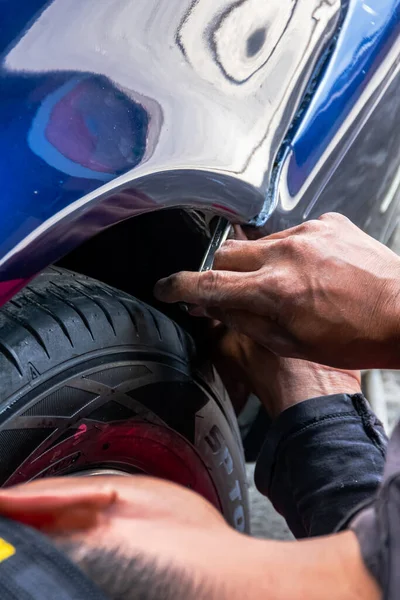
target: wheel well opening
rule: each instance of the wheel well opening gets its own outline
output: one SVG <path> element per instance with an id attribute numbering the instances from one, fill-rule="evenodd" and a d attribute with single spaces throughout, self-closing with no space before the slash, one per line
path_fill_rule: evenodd
<path id="1" fill-rule="evenodd" d="M 177 209 L 172 209 L 142 215 L 117 224 L 85 242 L 60 260 L 57 265 L 99 280 L 130 294 L 157 308 L 186 327 L 194 320 L 186 318 L 177 306 L 168 306 L 158 303 L 153 296 L 153 289 L 156 282 L 161 278 L 182 270 L 195 270 L 199 267 L 209 239 L 209 230 L 206 219 L 201 213 Z"/>

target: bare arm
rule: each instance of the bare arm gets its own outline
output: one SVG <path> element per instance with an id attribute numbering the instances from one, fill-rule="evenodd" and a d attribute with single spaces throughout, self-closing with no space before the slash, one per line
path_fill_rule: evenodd
<path id="1" fill-rule="evenodd" d="M 254 582 L 254 593 L 248 597 L 281 600 L 378 600 L 382 597 L 379 587 L 364 565 L 356 536 L 351 531 L 340 534 L 299 542 L 279 542 L 250 540 L 249 549 L 245 556 L 252 561 L 252 573 L 249 572 L 248 587 L 252 590 L 252 582 Z"/>

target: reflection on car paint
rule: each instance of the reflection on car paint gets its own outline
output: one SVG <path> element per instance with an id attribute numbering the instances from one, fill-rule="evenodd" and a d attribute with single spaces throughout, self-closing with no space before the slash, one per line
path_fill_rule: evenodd
<path id="1" fill-rule="evenodd" d="M 71 177 L 110 181 L 117 174 L 134 167 L 141 162 L 144 154 L 149 120 L 147 113 L 141 105 L 133 103 L 104 82 L 89 77 L 72 79 L 50 94 L 43 100 L 33 120 L 28 136 L 28 147 L 50 166 Z M 106 112 L 108 119 L 103 119 Z"/>
<path id="2" fill-rule="evenodd" d="M 341 211 L 379 237 L 385 235 L 398 203 L 390 200 L 390 211 L 378 211 L 398 173 L 399 157 L 392 149 L 400 142 L 400 119 L 395 120 L 400 0 L 331 0 L 325 3 L 318 0 L 149 0 L 140 3 L 133 0 L 51 0 L 3 0 L 0 7 L 0 175 L 2 183 L 0 202 L 0 279 L 23 281 L 104 228 L 140 213 L 179 205 L 211 210 L 237 221 L 265 223 L 266 231 L 275 231 L 332 209 Z M 368 162 L 377 166 L 373 183 L 369 177 Z M 384 114 L 386 127 L 372 127 Z M 378 161 L 384 145 L 387 149 L 384 160 Z"/>
<path id="3" fill-rule="evenodd" d="M 266 199 L 270 176 L 278 149 L 301 102 L 303 92 L 317 62 L 334 35 L 340 14 L 340 0 L 334 0 L 320 8 L 318 22 L 313 16 L 320 2 L 305 0 L 286 0 L 277 2 L 241 1 L 171 0 L 139 2 L 57 0 L 33 3 L 35 10 L 30 11 L 25 0 L 21 9 L 10 0 L 0 7 L 2 22 L 7 22 L 7 45 L 2 54 L 0 123 L 9 123 L 1 144 L 12 145 L 12 152 L 3 155 L 0 167 L 6 183 L 0 205 L 0 261 L 2 278 L 11 277 L 10 264 L 28 274 L 43 267 L 42 257 L 63 254 L 82 241 L 79 218 L 98 218 L 107 199 L 108 225 L 116 221 L 120 192 L 129 189 L 150 198 L 154 209 L 182 205 L 217 210 L 242 222 L 270 212 L 274 206 Z M 24 179 L 15 176 L 24 164 Z M 27 247 L 36 250 L 22 259 Z M 130 215 L 139 213 L 133 203 Z M 88 230 L 99 230 L 94 222 Z"/>
<path id="4" fill-rule="evenodd" d="M 398 71 L 400 63 L 400 3 L 396 0 L 370 0 L 366 2 L 351 2 L 346 15 L 326 72 L 319 84 L 290 145 L 290 149 L 280 186 L 281 206 L 287 211 L 293 209 L 309 187 L 318 179 L 320 189 L 308 195 L 309 205 L 306 212 L 306 218 L 318 200 L 330 176 L 339 166 L 358 131 L 348 132 L 356 123 L 359 131 L 366 124 L 373 109 L 379 102 Z M 334 154 L 334 164 L 327 169 L 328 160 Z M 369 107 L 365 115 L 361 115 L 365 106 Z"/>

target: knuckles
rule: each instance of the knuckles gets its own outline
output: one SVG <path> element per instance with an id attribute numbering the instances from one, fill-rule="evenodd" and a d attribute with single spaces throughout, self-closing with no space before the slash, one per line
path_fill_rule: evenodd
<path id="1" fill-rule="evenodd" d="M 313 255 L 318 246 L 315 244 L 316 236 L 309 236 L 305 235 L 295 235 L 282 239 L 279 243 L 279 251 L 282 256 L 292 261 L 293 267 L 297 269 L 299 265 L 299 261 L 303 262 Z"/>
<path id="2" fill-rule="evenodd" d="M 197 289 L 196 291 L 199 297 L 204 297 L 206 300 L 209 296 L 214 298 L 218 294 L 218 290 L 220 279 L 220 273 L 215 270 L 208 270 L 201 274 L 201 277 L 198 278 L 196 285 Z"/>
<path id="3" fill-rule="evenodd" d="M 350 224 L 351 222 L 348 218 L 343 215 L 339 213 L 333 212 L 329 212 L 331 213 L 326 213 L 320 216 L 318 219 L 319 222 L 333 225 L 337 224 L 342 225 L 346 224 Z"/>
<path id="4" fill-rule="evenodd" d="M 225 263 L 235 251 L 238 246 L 236 240 L 228 240 L 216 251 L 214 259 L 214 268 L 218 268 L 224 265 Z"/>
<path id="5" fill-rule="evenodd" d="M 218 253 L 228 253 L 235 250 L 235 249 L 239 247 L 240 243 L 240 241 L 233 239 L 227 239 L 218 251 Z"/>

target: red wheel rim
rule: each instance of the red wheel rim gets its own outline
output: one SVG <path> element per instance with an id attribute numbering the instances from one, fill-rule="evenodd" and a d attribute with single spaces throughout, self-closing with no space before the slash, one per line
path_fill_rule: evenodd
<path id="1" fill-rule="evenodd" d="M 132 421 L 105 423 L 91 421 L 83 422 L 58 444 L 57 441 L 48 449 L 48 439 L 29 457 L 7 481 L 5 485 L 10 486 L 38 478 L 68 475 L 90 469 L 112 468 L 131 473 L 141 471 L 146 474 L 171 481 L 192 489 L 204 497 L 220 510 L 221 507 L 216 490 L 207 467 L 191 444 L 178 434 L 167 427 L 152 424 L 142 421 Z"/>

